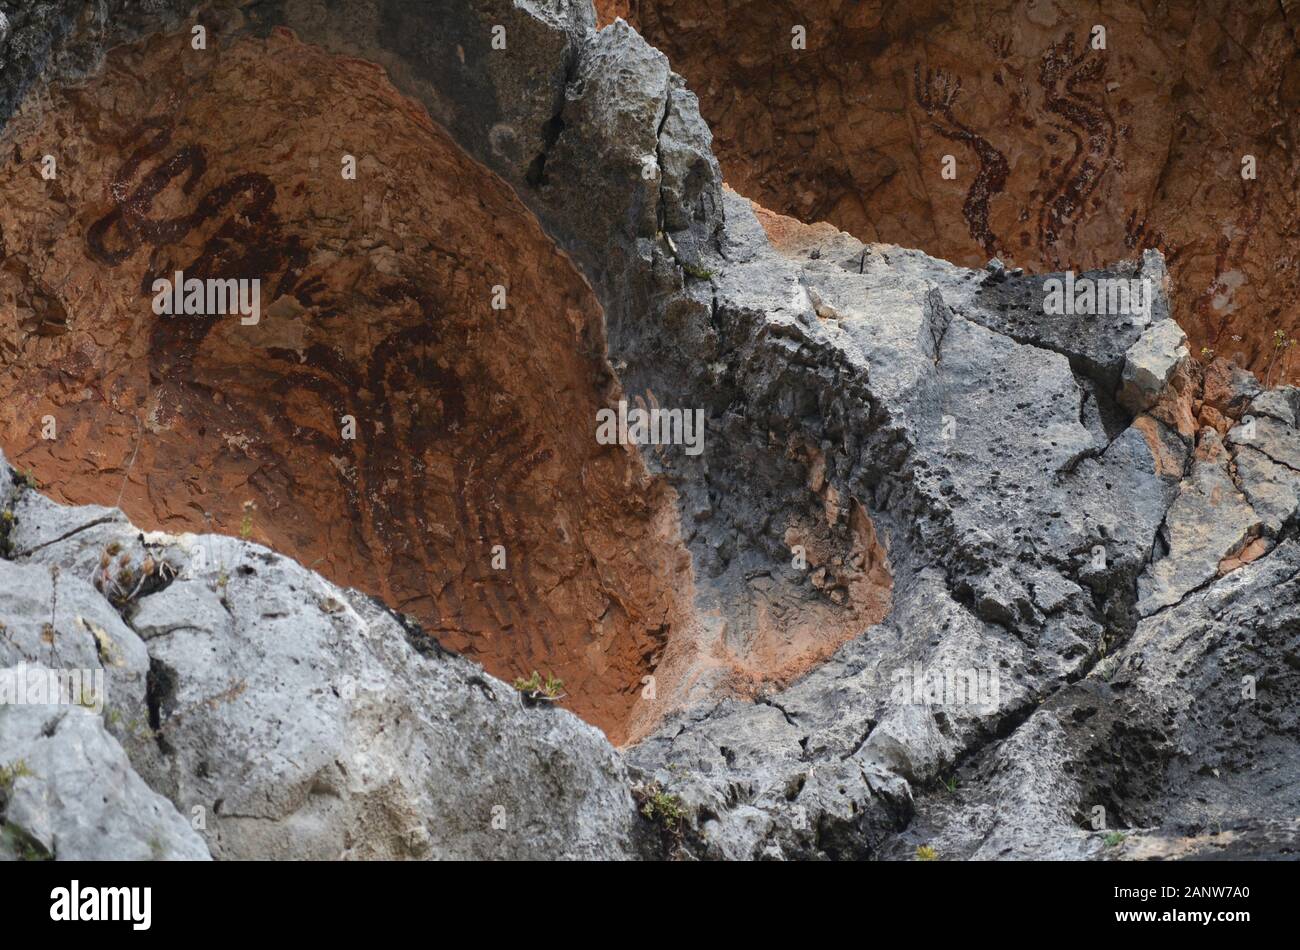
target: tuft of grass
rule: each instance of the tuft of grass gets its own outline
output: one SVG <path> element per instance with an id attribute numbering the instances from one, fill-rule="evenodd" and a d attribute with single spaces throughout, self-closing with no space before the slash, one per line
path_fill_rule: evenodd
<path id="1" fill-rule="evenodd" d="M 166 585 L 176 575 L 176 570 L 165 561 L 155 559 L 151 554 L 145 553 L 139 566 L 132 563 L 132 553 L 123 551 L 120 544 L 113 542 L 106 546 L 101 553 L 97 567 L 92 574 L 93 585 L 120 611 L 139 596 L 144 596 Z"/>
<path id="2" fill-rule="evenodd" d="M 544 681 L 538 671 L 534 670 L 528 678 L 516 678 L 513 685 L 516 690 L 535 700 L 540 699 L 550 701 L 556 701 L 563 697 L 564 682 L 549 673 Z"/>
<path id="3" fill-rule="evenodd" d="M 1104 837 L 1104 842 L 1107 847 L 1117 847 L 1125 841 L 1127 836 L 1123 832 L 1115 831 L 1107 833 Z"/>
<path id="4" fill-rule="evenodd" d="M 0 767 L 0 790 L 9 790 L 18 778 L 29 777 L 33 775 L 25 760 L 19 759 L 9 765 Z"/>
<path id="5" fill-rule="evenodd" d="M 252 512 L 256 510 L 256 506 L 254 502 L 250 500 L 244 502 L 242 507 L 244 512 L 240 528 L 240 538 L 246 541 L 251 537 L 253 529 L 253 523 Z"/>
<path id="6" fill-rule="evenodd" d="M 11 537 L 16 521 L 15 515 L 11 509 L 6 508 L 0 512 L 0 558 L 11 558 L 14 552 L 14 546 Z"/>
<path id="7" fill-rule="evenodd" d="M 713 271 L 683 259 L 680 255 L 671 237 L 666 232 L 658 231 L 658 237 L 662 239 L 674 260 L 680 265 L 687 274 L 698 279 L 708 279 L 715 275 Z"/>
<path id="8" fill-rule="evenodd" d="M 24 862 L 47 861 L 54 857 L 23 829 L 15 825 L 11 825 L 0 822 L 0 854 L 9 853 L 13 859 Z"/>
<path id="9" fill-rule="evenodd" d="M 515 679 L 513 685 L 515 689 L 521 692 L 529 692 L 541 689 L 541 682 L 540 673 L 534 669 L 530 677 L 519 677 Z"/>
<path id="10" fill-rule="evenodd" d="M 921 845 L 916 848 L 915 856 L 917 861 L 937 861 L 939 856 L 937 851 L 931 845 Z"/>

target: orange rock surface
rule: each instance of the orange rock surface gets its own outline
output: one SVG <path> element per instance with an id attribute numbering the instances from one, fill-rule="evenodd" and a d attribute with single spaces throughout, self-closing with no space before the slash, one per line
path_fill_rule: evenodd
<path id="1" fill-rule="evenodd" d="M 263 543 L 418 620 L 442 644 L 473 657 L 502 679 L 551 674 L 565 681 L 563 705 L 605 730 L 616 743 L 644 733 L 681 703 L 788 683 L 886 615 L 892 587 L 886 551 L 863 507 L 828 484 L 814 448 L 798 446 L 825 517 L 784 526 L 787 541 L 806 550 L 807 582 L 789 589 L 753 579 L 747 602 L 698 617 L 690 556 L 681 540 L 677 499 L 631 447 L 597 443 L 595 412 L 624 396 L 607 360 L 603 315 L 590 288 L 507 185 L 472 161 L 373 65 L 327 54 L 280 29 L 265 40 L 241 39 L 197 55 L 180 36 L 115 50 L 93 82 L 30 97 L 0 138 L 0 449 L 61 502 L 118 505 L 144 529 L 223 532 Z M 260 280 L 261 319 L 246 325 L 239 314 L 157 315 L 152 284 L 178 271 L 187 278 Z M 56 156 L 56 177 L 41 175 L 46 154 Z"/>
<path id="2" fill-rule="evenodd" d="M 1273 384 L 1298 378 L 1297 347 L 1276 345 L 1300 335 L 1300 258 L 1293 252 L 1300 226 L 1300 155 L 1295 116 L 1300 104 L 1300 8 L 1257 0 L 1236 5 L 1183 0 L 1158 5 L 1030 0 L 933 2 L 724 0 L 708 5 L 682 0 L 596 0 L 603 22 L 621 15 L 664 52 L 698 95 L 724 172 L 735 189 L 769 208 L 807 222 L 827 221 L 865 241 L 894 242 L 972 267 L 994 256 L 1033 272 L 1100 267 L 1156 246 L 1166 254 L 1174 283 L 1174 314 L 1190 335 L 1194 356 L 1204 347 L 1247 366 Z M 1243 159 L 1254 156 L 1256 178 L 1243 179 Z M 946 154 L 956 159 L 956 177 L 941 175 Z M 796 26 L 804 29 L 806 49 L 793 49 Z M 1096 48 L 1096 26 L 1105 27 L 1105 49 Z"/>
<path id="3" fill-rule="evenodd" d="M 197 56 L 178 38 L 113 52 L 102 78 L 23 108 L 0 142 L 0 352 L 6 367 L 0 387 L 0 446 L 60 501 L 119 505 L 141 527 L 243 534 L 416 617 L 440 640 L 508 680 L 535 670 L 564 679 L 567 705 L 618 739 L 647 674 L 690 600 L 689 560 L 677 538 L 677 509 L 634 452 L 594 441 L 595 412 L 618 392 L 606 362 L 602 314 L 590 289 L 507 186 L 471 161 L 372 65 L 330 56 L 282 32 Z M 243 326 L 239 316 L 155 316 L 150 285 L 178 269 L 188 277 L 258 278 L 262 289 L 260 323 Z M 57 179 L 44 180 L 38 160 L 57 155 Z M 356 158 L 356 180 L 342 176 L 344 154 Z M 506 288 L 505 309 L 492 309 L 496 286 Z M 43 439 L 44 417 L 55 420 L 57 438 Z"/>

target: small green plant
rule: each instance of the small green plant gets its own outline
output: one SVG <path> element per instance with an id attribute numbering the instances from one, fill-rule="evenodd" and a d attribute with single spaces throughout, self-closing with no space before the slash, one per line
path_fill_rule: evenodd
<path id="1" fill-rule="evenodd" d="M 658 827 L 661 839 L 670 855 L 677 857 L 683 857 L 687 825 L 687 811 L 680 797 L 667 791 L 657 781 L 653 783 L 633 786 L 632 793 L 640 813 L 645 819 Z"/>
<path id="2" fill-rule="evenodd" d="M 633 794 L 639 806 L 640 813 L 649 821 L 657 825 L 671 852 L 676 853 L 684 842 L 687 814 L 686 809 L 680 797 L 669 792 L 656 782 L 650 785 L 638 786 L 633 789 Z"/>
<path id="3" fill-rule="evenodd" d="M 0 790 L 9 790 L 18 778 L 29 777 L 33 775 L 25 760 L 19 759 L 6 766 L 0 766 Z"/>
<path id="4" fill-rule="evenodd" d="M 515 679 L 513 685 L 515 689 L 521 692 L 529 692 L 541 689 L 541 682 L 540 673 L 534 670 L 529 678 L 519 677 Z"/>
<path id="5" fill-rule="evenodd" d="M 1111 848 L 1120 846 L 1126 840 L 1126 836 L 1123 832 L 1113 831 L 1106 834 L 1103 839 L 1106 846 Z"/>
<path id="6" fill-rule="evenodd" d="M 960 778 L 955 774 L 942 782 L 948 794 L 955 794 L 958 789 L 960 784 Z"/>
<path id="7" fill-rule="evenodd" d="M 708 279 L 712 277 L 714 272 L 699 265 L 684 260 L 680 255 L 671 237 L 666 232 L 660 231 L 657 235 L 664 240 L 666 246 L 674 260 L 680 265 L 687 274 L 698 279 Z"/>
<path id="8" fill-rule="evenodd" d="M 7 825 L 0 821 L 0 854 L 9 853 L 15 860 L 28 862 L 52 860 L 52 856 L 40 844 L 21 828 L 14 825 Z"/>
<path id="9" fill-rule="evenodd" d="M 242 540 L 247 540 L 252 536 L 253 526 L 252 512 L 256 510 L 256 505 L 250 500 L 243 503 L 243 517 L 240 529 L 240 536 Z"/>
<path id="10" fill-rule="evenodd" d="M 939 856 L 937 851 L 931 845 L 921 845 L 916 848 L 915 856 L 917 861 L 937 861 Z"/>
<path id="11" fill-rule="evenodd" d="M 644 816 L 653 821 L 658 821 L 668 826 L 677 826 L 685 819 L 685 811 L 680 798 L 670 793 L 656 785 L 647 790 L 645 799 L 640 810 Z"/>
<path id="12" fill-rule="evenodd" d="M 16 519 L 11 509 L 6 508 L 0 512 L 0 558 L 10 558 L 14 552 L 11 537 Z"/>
<path id="13" fill-rule="evenodd" d="M 542 699 L 555 702 L 563 696 L 564 682 L 549 673 L 544 681 L 538 671 L 534 670 L 528 678 L 516 678 L 513 685 L 516 690 L 532 699 Z"/>

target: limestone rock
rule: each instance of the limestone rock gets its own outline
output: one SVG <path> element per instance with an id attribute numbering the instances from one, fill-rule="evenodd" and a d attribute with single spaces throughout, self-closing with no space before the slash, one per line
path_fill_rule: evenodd
<path id="1" fill-rule="evenodd" d="M 1143 412 L 1154 404 L 1171 380 L 1178 364 L 1189 357 L 1186 333 L 1171 319 L 1154 323 L 1126 352 L 1118 400 L 1133 413 Z"/>
<path id="2" fill-rule="evenodd" d="M 1266 391 L 1258 395 L 1251 404 L 1251 411 L 1257 414 L 1270 416 L 1293 427 L 1300 425 L 1300 389 L 1293 386 L 1281 386 L 1274 389 Z"/>
<path id="3" fill-rule="evenodd" d="M 1285 477 L 1299 444 L 1281 400 L 1220 365 L 1194 369 L 1165 294 L 1179 293 L 1159 253 L 1090 273 L 1158 283 L 1151 319 L 1092 321 L 1045 312 L 1042 279 L 998 264 L 981 271 L 770 213 L 724 187 L 697 104 L 667 58 L 624 22 L 596 32 L 584 4 L 457 0 L 421 7 L 306 1 L 250 5 L 251 26 L 293 26 L 302 36 L 233 34 L 185 105 L 217 116 L 236 64 L 273 73 L 289 61 L 313 64 L 283 90 L 325 74 L 388 105 L 353 119 L 402 151 L 422 201 L 412 208 L 355 207 L 384 241 L 333 225 L 325 289 L 363 332 L 335 334 L 311 287 L 276 308 L 259 371 L 296 414 L 291 429 L 266 420 L 251 444 L 230 426 L 260 404 L 241 344 L 219 331 L 184 363 L 168 345 L 130 368 L 133 394 L 158 396 L 152 372 L 211 437 L 145 413 L 176 457 L 235 458 L 238 487 L 274 472 L 263 499 L 276 548 L 330 551 L 329 571 L 423 612 L 443 640 L 506 665 L 515 649 L 599 672 L 608 697 L 625 704 L 630 741 L 622 751 L 563 709 L 524 700 L 469 659 L 447 655 L 417 624 L 261 545 L 222 536 L 139 532 L 115 510 L 65 511 L 4 473 L 7 555 L 27 578 L 58 568 L 83 579 L 76 596 L 110 603 L 146 653 L 144 741 L 122 740 L 137 773 L 185 814 L 202 808 L 214 857 L 534 857 L 901 858 L 925 844 L 955 858 L 1105 858 L 1109 845 L 1092 815 L 1155 840 L 1201 835 L 1215 814 L 1273 822 L 1296 814 L 1294 630 L 1299 559 Z M 701 410 L 707 452 L 591 448 L 586 420 L 597 405 L 625 393 Z M 364 503 L 351 506 L 348 459 L 337 458 L 331 394 L 382 402 L 390 381 L 411 408 L 367 462 Z M 500 276 L 467 262 L 525 245 L 531 318 L 509 329 L 454 317 Z M 25 326 L 8 327 L 13 345 L 95 353 L 94 337 L 53 286 L 23 297 Z M 99 485 L 101 501 L 182 497 L 149 527 L 186 526 L 204 509 L 169 473 L 164 452 L 146 451 L 135 477 Z M 1072 184 L 1056 181 L 1033 227 L 1057 274 L 1074 261 Z M 518 531 L 542 546 L 503 588 L 469 568 L 491 535 Z M 960 131 L 950 79 L 918 66 L 911 75 L 925 136 Z M 129 104 L 141 95 L 136 46 L 108 56 L 105 82 L 78 95 Z M 1005 252 L 1007 220 L 996 188 L 966 204 L 977 245 Z M 657 840 L 633 803 L 653 783 L 685 811 L 670 841 Z M 1052 94 L 1098 77 L 1058 39 L 1044 61 Z M 414 118 L 372 71 L 336 54 L 369 57 L 454 134 L 455 145 Z M 452 335 L 364 350 L 392 319 Z M 98 572 L 110 545 L 153 581 L 138 591 Z M 333 114 L 306 116 L 290 95 L 269 104 L 327 138 Z M 462 403 L 453 444 L 410 442 Z M 58 229 L 55 261 L 84 268 L 83 237 Z M 260 522 L 223 499 L 225 531 L 255 535 Z M 44 221 L 43 193 L 31 189 L 5 211 Z M 429 220 L 455 230 L 461 244 L 428 254 Z M 643 636 L 605 676 L 610 634 Z M 126 465 L 138 430 L 116 420 L 114 457 Z M 501 23 L 518 56 L 489 57 L 490 23 Z M 248 154 L 269 181 L 283 158 L 264 142 Z M 478 466 L 482 439 L 506 440 L 502 468 Z M 396 287 L 386 278 L 430 255 L 443 263 Z M 364 293 L 327 276 L 357 257 Z M 139 280 L 92 271 L 124 301 Z M 42 446 L 55 473 L 80 462 L 75 452 Z M 533 619 L 567 618 L 561 645 Z M 471 516 L 452 506 L 472 469 Z M 450 199 L 463 181 L 489 213 Z M 500 474 L 525 456 L 537 462 L 511 482 Z M 51 266 L 36 244 L 10 254 Z M 528 407 L 527 416 L 497 418 L 497 404 Z M 456 144 L 503 178 L 512 192 L 456 150 Z M 984 185 L 1004 171 L 985 150 Z M 13 434 L 33 417 L 8 407 Z M 378 352 L 399 363 L 360 372 Z M 92 135 L 84 159 L 107 162 Z M 63 390 L 29 383 L 26 398 Z M 106 356 L 86 379 L 118 368 Z M 440 379 L 435 395 L 408 381 Z"/>
<path id="4" fill-rule="evenodd" d="M 1234 445 L 1247 446 L 1257 450 L 1273 461 L 1296 472 L 1300 472 L 1300 430 L 1271 416 L 1261 415 L 1254 421 L 1253 434 L 1247 425 L 1239 425 L 1229 432 L 1229 439 Z"/>
<path id="5" fill-rule="evenodd" d="M 1292 721 L 1298 679 L 1286 671 L 1275 677 L 1266 671 L 1288 670 L 1294 637 L 1285 632 L 1296 622 L 1300 548 L 1290 539 L 1264 557 L 1185 597 L 1181 602 L 1140 622 L 1131 640 L 1083 679 L 1048 697 L 1010 737 L 983 750 L 963 773 L 961 787 L 953 794 L 943 789 L 920 800 L 910 827 L 886 846 L 885 857 L 907 858 L 919 843 L 929 844 L 944 857 L 1139 859 L 1143 857 L 1193 858 L 1220 851 L 1239 857 L 1270 858 L 1285 852 L 1295 833 L 1297 758 L 1292 740 L 1278 740 L 1276 717 Z M 1118 845 L 1107 836 L 1118 830 Z"/>
<path id="6" fill-rule="evenodd" d="M 525 706 L 518 693 L 471 662 L 446 652 L 420 630 L 356 591 L 346 591 L 261 546 L 228 537 L 143 535 L 114 511 L 66 509 L 23 487 L 17 560 L 0 559 L 0 665 L 42 664 L 104 672 L 107 698 L 103 718 L 77 706 L 0 709 L 0 748 L 17 752 L 44 782 L 22 780 L 8 806 L 8 822 L 55 857 L 215 856 L 221 858 L 626 858 L 651 852 L 623 764 L 602 733 L 560 708 Z M 98 568 L 104 543 L 121 546 L 114 559 L 151 557 L 176 568 L 121 601 L 87 581 L 86 563 Z M 178 815 L 203 815 L 202 842 Z M 0 487 L 13 491 L 14 472 L 0 459 Z M 54 720 L 59 726 L 43 745 L 42 726 Z M 111 787 L 106 806 L 96 790 Z M 108 836 L 91 840 L 92 827 Z"/>
<path id="7" fill-rule="evenodd" d="M 1233 481 L 1228 470 L 1228 455 L 1214 430 L 1204 430 L 1192 466 L 1191 476 L 1181 484 L 1178 496 L 1169 509 L 1160 535 L 1165 551 L 1138 580 L 1138 611 L 1145 616 L 1172 605 L 1192 590 L 1217 576 L 1220 562 L 1243 549 L 1258 533 L 1262 526 L 1259 516 Z"/>
<path id="8" fill-rule="evenodd" d="M 1300 269 L 1283 265 L 1298 216 L 1290 197 L 1300 184 L 1289 141 L 1271 133 L 1300 103 L 1300 67 L 1295 64 L 1295 9 L 1260 0 L 1205 10 L 1193 3 L 1107 7 L 1000 0 L 955 0 L 942 6 L 804 0 L 795 16 L 787 6 L 747 0 L 720 0 L 704 12 L 696 0 L 596 0 L 601 24 L 621 15 L 667 57 L 696 93 L 728 183 L 768 209 L 809 222 L 824 221 L 864 241 L 913 247 L 963 266 L 978 267 L 993 256 L 1033 273 L 1094 271 L 1157 247 L 1169 258 L 1172 310 L 1191 337 L 1194 356 L 1205 347 L 1264 376 L 1275 355 L 1274 330 L 1300 337 L 1300 316 L 1280 303 L 1300 298 Z M 1293 351 L 1278 359 L 1272 381 L 1293 381 L 1300 366 Z M 949 181 L 939 175 L 943 156 L 953 155 L 958 175 Z M 1093 30 L 1100 23 L 1109 31 L 1107 49 L 1095 48 Z M 1247 181 L 1243 152 L 1255 157 L 1256 177 Z M 794 26 L 803 26 L 805 48 L 795 46 Z M 1245 150 L 1227 142 L 1267 142 Z"/>
<path id="9" fill-rule="evenodd" d="M 209 809 L 209 844 L 217 857 L 374 858 L 618 858 L 631 856 L 637 820 L 620 760 L 599 731 L 559 708 L 526 708 L 515 690 L 466 661 L 441 652 L 423 634 L 414 634 L 363 595 L 340 590 L 282 557 L 231 539 L 212 539 L 218 568 L 178 582 L 141 603 L 152 664 L 166 673 L 166 688 L 156 696 L 159 741 L 167 745 L 156 784 L 176 801 Z"/>
<path id="10" fill-rule="evenodd" d="M 197 860 L 210 858 L 204 840 L 168 800 L 154 791 L 137 775 L 121 746 L 106 730 L 100 715 L 76 705 L 0 705 L 0 859 L 121 860 Z M 0 669 L 0 677 L 19 675 L 19 666 Z M 44 667 L 21 667 L 23 675 L 44 671 Z M 1 606 L 0 617 L 11 616 Z"/>
<path id="11" fill-rule="evenodd" d="M 1237 478 L 1252 507 L 1262 520 L 1266 531 L 1275 538 L 1290 526 L 1300 507 L 1300 473 L 1274 462 L 1266 454 L 1246 445 L 1239 448 L 1234 456 Z"/>

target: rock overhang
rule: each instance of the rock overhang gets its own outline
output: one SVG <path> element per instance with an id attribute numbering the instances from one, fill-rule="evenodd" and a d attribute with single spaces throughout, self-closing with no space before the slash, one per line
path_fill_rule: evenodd
<path id="1" fill-rule="evenodd" d="M 744 581 L 755 570 L 774 575 L 777 589 L 797 590 L 799 582 L 772 570 L 786 558 L 785 531 L 768 530 L 772 515 L 792 498 L 802 517 L 823 519 L 832 531 L 853 505 L 868 512 L 888 551 L 894 593 L 883 624 L 869 625 L 849 615 L 848 643 L 785 691 L 759 691 L 760 702 L 730 701 L 702 718 L 689 712 L 630 751 L 631 760 L 669 782 L 667 763 L 694 764 L 693 777 L 679 783 L 721 854 L 870 854 L 906 826 L 917 796 L 960 762 L 1012 751 L 987 743 L 1023 722 L 1070 739 L 1065 725 L 1035 715 L 1034 707 L 1080 679 L 1093 689 L 1108 653 L 1140 630 L 1138 576 L 1168 557 L 1159 540 L 1196 429 L 1180 438 L 1179 407 L 1153 403 L 1142 429 L 1116 408 L 1114 386 L 1145 327 L 1094 328 L 1042 320 L 1041 279 L 968 271 L 907 251 L 856 244 L 844 235 L 804 242 L 807 259 L 781 255 L 740 198 L 722 195 L 706 129 L 661 58 L 622 23 L 594 35 L 582 14 L 544 15 L 528 26 L 548 37 L 529 51 L 562 51 L 528 75 L 547 91 L 513 114 L 524 127 L 543 129 L 539 154 L 526 162 L 501 153 L 500 109 L 479 116 L 432 72 L 422 78 L 432 86 L 424 100 L 440 108 L 469 150 L 510 180 L 559 244 L 570 251 L 602 297 L 612 358 L 626 385 L 682 393 L 704 405 L 745 405 L 750 417 L 724 411 L 709 435 L 717 452 L 701 464 L 673 457 L 645 459 L 651 470 L 667 480 L 680 499 L 684 541 L 697 564 L 696 603 L 727 618 L 671 657 L 681 680 L 704 686 L 686 694 L 689 706 L 725 684 L 727 678 L 700 661 L 720 641 L 734 657 L 766 632 L 744 609 L 754 594 Z M 914 663 L 943 668 L 993 666 L 1007 677 L 1006 704 L 990 711 L 933 714 L 925 705 L 889 698 L 890 672 Z M 619 85 L 637 107 L 608 119 L 601 111 L 602 78 L 583 70 L 626 64 Z M 1070 820 L 1061 803 L 1084 795 L 1064 781 L 1038 793 L 1055 821 Z M 829 787 L 811 778 L 817 767 L 850 781 L 854 803 L 846 812 Z M 760 790 L 751 805 L 728 811 L 725 786 L 742 776 Z M 649 146 L 666 184 L 670 178 L 693 183 L 686 191 L 646 188 Z M 753 754 L 701 755 L 723 734 Z M 1206 383 L 1193 373 L 1179 392 L 1187 401 L 1201 402 Z M 456 54 L 449 42 L 419 52 L 425 64 Z M 574 195 L 601 195 L 610 203 L 593 216 Z M 519 75 L 506 68 L 491 80 L 507 90 Z M 809 836 L 808 815 L 821 814 L 820 837 Z M 580 145 L 602 145 L 596 163 Z M 755 461 L 772 468 L 757 484 Z M 718 483 L 745 486 L 719 497 Z M 531 174 L 543 153 L 545 177 Z M 1133 266 L 1160 269 L 1158 257 Z"/>

